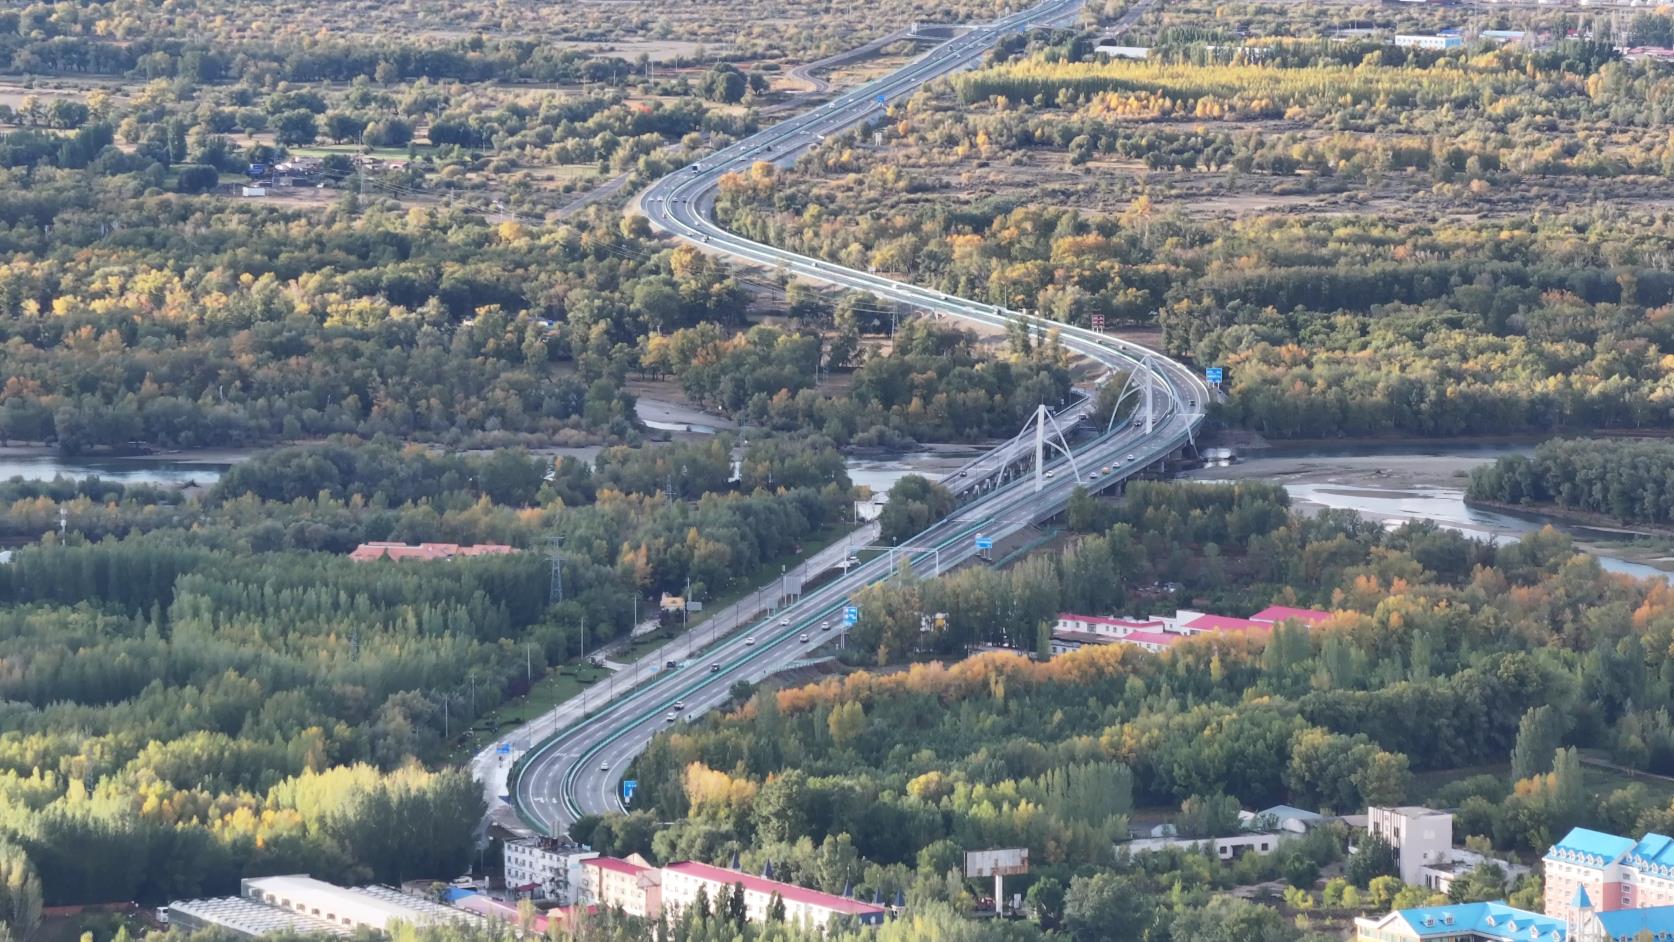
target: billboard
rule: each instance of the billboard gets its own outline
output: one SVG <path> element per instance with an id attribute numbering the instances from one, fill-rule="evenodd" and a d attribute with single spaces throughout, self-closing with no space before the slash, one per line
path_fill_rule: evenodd
<path id="1" fill-rule="evenodd" d="M 1028 872 L 1028 848 L 1008 848 L 965 852 L 965 876 L 973 878 L 1020 875 Z"/>

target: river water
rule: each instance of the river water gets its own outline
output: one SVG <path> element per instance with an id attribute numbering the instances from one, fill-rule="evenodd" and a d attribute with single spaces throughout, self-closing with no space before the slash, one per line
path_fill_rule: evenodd
<path id="1" fill-rule="evenodd" d="M 1197 480 L 1268 480 L 1283 484 L 1300 510 L 1307 511 L 1325 507 L 1352 510 L 1392 528 L 1410 520 L 1426 520 L 1481 540 L 1511 541 L 1549 525 L 1570 535 L 1606 569 L 1642 577 L 1668 576 L 1668 572 L 1641 560 L 1641 555 L 1622 546 L 1634 538 L 1630 531 L 1583 524 L 1534 512 L 1511 513 L 1468 506 L 1463 497 L 1470 469 L 1505 455 L 1532 451 L 1531 445 L 1458 446 L 1430 447 L 1356 447 L 1337 449 L 1267 450 L 1228 466 L 1208 468 L 1191 475 Z"/>
<path id="2" fill-rule="evenodd" d="M 81 478 L 96 476 L 102 479 L 127 484 L 154 484 L 177 487 L 191 482 L 207 486 L 217 481 L 229 465 L 151 458 L 75 458 L 52 455 L 0 456 L 0 481 L 20 477 L 26 480 L 51 480 L 56 477 Z"/>

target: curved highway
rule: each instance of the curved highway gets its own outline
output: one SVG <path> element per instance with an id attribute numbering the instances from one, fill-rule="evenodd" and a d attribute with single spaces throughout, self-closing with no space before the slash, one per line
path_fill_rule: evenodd
<path id="1" fill-rule="evenodd" d="M 561 834 L 579 815 L 622 810 L 621 779 L 632 760 L 659 731 L 724 702 L 736 681 L 758 681 L 841 636 L 844 606 L 856 589 L 890 578 L 904 560 L 917 574 L 933 575 L 975 556 L 978 535 L 998 541 L 1062 510 L 1077 485 L 1103 488 L 1155 464 L 1190 440 L 1212 392 L 1194 371 L 1138 345 L 1069 325 L 1040 321 L 1060 330 L 1064 345 L 1114 371 L 1151 375 L 1154 403 L 1151 420 L 1126 421 L 1077 446 L 1071 459 L 1055 456 L 1039 485 L 1032 473 L 1005 480 L 999 471 L 1034 451 L 1033 437 L 1013 439 L 946 480 L 965 502 L 955 512 L 895 550 L 854 566 L 775 614 L 725 638 L 678 669 L 663 672 L 530 749 L 513 767 L 507 788 L 522 820 L 544 834 Z M 1056 24 L 1074 16 L 1083 0 L 1051 0 L 975 29 L 936 48 L 895 73 L 852 90 L 815 109 L 757 133 L 657 182 L 644 193 L 639 204 L 656 228 L 714 251 L 815 281 L 866 292 L 920 309 L 983 324 L 1002 325 L 1020 316 L 1017 312 L 960 298 L 753 242 L 723 230 L 708 217 L 719 180 L 762 159 L 786 164 L 833 134 L 878 116 L 885 105 L 929 81 L 970 66 L 1005 35 L 1031 27 Z M 1064 428 L 1090 415 L 1092 396 L 1059 414 Z M 1153 0 L 1140 0 L 1123 19 L 1129 23 Z"/>

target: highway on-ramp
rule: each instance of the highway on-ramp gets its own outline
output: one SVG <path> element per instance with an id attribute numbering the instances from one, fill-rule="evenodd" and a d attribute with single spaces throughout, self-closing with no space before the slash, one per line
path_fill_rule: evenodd
<path id="1" fill-rule="evenodd" d="M 1047 322 L 1059 330 L 1064 345 L 1117 373 L 1148 375 L 1154 406 L 1149 416 L 1117 424 L 1076 447 L 1072 459 L 1054 456 L 1043 475 L 999 476 L 999 469 L 1034 453 L 1032 438 L 1014 440 L 949 477 L 948 483 L 965 501 L 953 514 L 902 544 L 900 551 L 880 554 L 811 590 L 785 609 L 720 639 L 680 670 L 663 671 L 531 747 L 512 768 L 507 791 L 521 818 L 540 833 L 559 834 L 581 815 L 623 809 L 621 778 L 632 760 L 658 732 L 724 702 L 734 682 L 761 680 L 839 637 L 850 596 L 864 586 L 893 577 L 904 560 L 921 576 L 944 571 L 977 555 L 977 536 L 999 541 L 1061 511 L 1078 484 L 1102 488 L 1154 465 L 1190 441 L 1212 392 L 1192 370 L 1143 347 L 1074 326 Z M 1005 325 L 1019 313 L 768 246 L 728 233 L 709 218 L 720 178 L 763 160 L 786 164 L 834 134 L 881 116 L 886 105 L 932 80 L 973 65 L 1001 38 L 1023 29 L 1063 23 L 1077 14 L 1081 0 L 1051 0 L 973 29 L 933 49 L 897 71 L 731 145 L 649 187 L 638 205 L 656 229 L 719 253 L 806 279 L 861 291 L 938 314 L 990 325 Z M 1065 424 L 1092 417 L 1090 398 L 1062 410 Z M 1152 0 L 1140 0 L 1117 26 L 1129 24 Z"/>

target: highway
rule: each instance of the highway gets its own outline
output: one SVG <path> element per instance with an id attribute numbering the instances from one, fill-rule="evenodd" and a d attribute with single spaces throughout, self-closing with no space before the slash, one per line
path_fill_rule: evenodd
<path id="1" fill-rule="evenodd" d="M 723 703 L 734 682 L 761 680 L 841 635 L 844 607 L 857 589 L 892 577 L 903 560 L 925 577 L 952 568 L 976 555 L 977 535 L 1000 541 L 1062 510 L 1078 483 L 1103 488 L 1155 464 L 1189 441 L 1213 392 L 1196 373 L 1141 346 L 1069 325 L 1040 321 L 1040 327 L 1058 327 L 1064 346 L 1104 366 L 1108 375 L 1133 372 L 1154 377 L 1151 420 L 1124 421 L 1078 445 L 1070 459 L 1054 455 L 1040 481 L 1031 473 L 1004 479 L 999 471 L 1021 459 L 1033 460 L 1034 436 L 1020 436 L 948 477 L 947 482 L 965 501 L 954 513 L 895 549 L 855 566 L 773 615 L 721 639 L 681 670 L 662 672 L 532 747 L 512 769 L 507 790 L 522 820 L 540 833 L 561 834 L 578 816 L 622 809 L 621 780 L 633 758 L 660 731 Z M 761 131 L 659 181 L 642 194 L 638 204 L 655 228 L 711 251 L 810 280 L 866 292 L 922 310 L 986 325 L 1004 325 L 1021 315 L 1004 308 L 960 298 L 743 239 L 717 226 L 710 217 L 716 186 L 725 174 L 744 171 L 758 159 L 786 164 L 834 134 L 879 116 L 888 101 L 899 99 L 929 81 L 971 66 L 1003 36 L 1031 27 L 1061 23 L 1077 14 L 1081 0 L 1048 1 L 974 29 L 933 49 L 896 72 L 846 92 L 822 106 Z M 1064 407 L 1059 416 L 1065 427 L 1085 417 L 1091 420 L 1091 397 Z M 1140 0 L 1117 26 L 1129 24 L 1154 0 Z"/>

